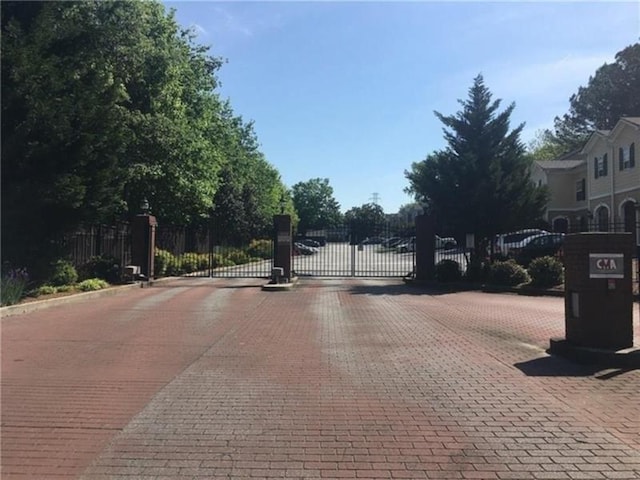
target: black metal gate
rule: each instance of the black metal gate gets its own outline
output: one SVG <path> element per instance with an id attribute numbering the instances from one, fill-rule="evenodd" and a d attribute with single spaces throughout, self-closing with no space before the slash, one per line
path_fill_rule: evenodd
<path id="1" fill-rule="evenodd" d="M 358 226 L 346 224 L 339 227 L 317 230 L 294 236 L 294 249 L 293 270 L 297 276 L 307 276 L 326 277 L 330 276 L 347 277 L 405 277 L 413 271 L 415 263 L 415 227 L 395 226 L 389 223 L 375 225 Z"/>
<path id="2" fill-rule="evenodd" d="M 266 278 L 270 276 L 273 265 L 273 239 L 257 238 L 245 241 L 239 240 L 232 241 L 226 238 L 224 234 L 212 226 L 198 228 L 192 227 L 180 227 L 159 225 L 156 232 L 156 245 L 154 270 L 156 277 L 167 276 L 216 277 L 247 277 Z"/>

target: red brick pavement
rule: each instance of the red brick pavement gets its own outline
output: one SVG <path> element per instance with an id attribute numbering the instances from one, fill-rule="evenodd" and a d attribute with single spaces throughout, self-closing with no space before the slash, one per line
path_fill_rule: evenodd
<path id="1" fill-rule="evenodd" d="M 2 319 L 2 478 L 437 478 L 525 479 L 640 478 L 640 371 L 602 370 L 579 366 L 544 354 L 550 337 L 563 335 L 563 299 L 473 293 L 433 295 L 382 280 L 304 280 L 291 292 L 263 292 L 255 288 L 225 288 L 257 284 L 249 280 L 226 281 L 205 279 L 188 281 Z"/>

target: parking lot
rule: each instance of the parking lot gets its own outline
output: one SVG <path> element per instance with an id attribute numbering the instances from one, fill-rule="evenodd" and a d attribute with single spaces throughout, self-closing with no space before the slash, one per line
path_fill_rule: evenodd
<path id="1" fill-rule="evenodd" d="M 386 249 L 377 244 L 361 245 L 351 245 L 346 242 L 341 243 L 327 243 L 326 246 L 317 248 L 317 252 L 310 255 L 295 255 L 293 263 L 293 268 L 299 276 L 331 276 L 344 277 L 351 276 L 364 277 L 368 276 L 387 277 L 403 277 L 414 270 L 415 258 L 415 252 L 400 253 L 395 249 Z M 436 250 L 435 259 L 436 264 L 443 259 L 452 259 L 459 262 L 463 271 L 466 270 L 467 257 L 463 249 L 456 248 L 448 250 L 440 249 Z"/>

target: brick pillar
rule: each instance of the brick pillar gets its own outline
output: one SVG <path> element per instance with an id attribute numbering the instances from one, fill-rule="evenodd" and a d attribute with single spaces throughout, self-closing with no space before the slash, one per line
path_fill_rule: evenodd
<path id="1" fill-rule="evenodd" d="M 275 234 L 274 255 L 274 267 L 279 267 L 283 269 L 283 277 L 290 280 L 292 275 L 292 234 L 291 215 L 275 215 L 274 218 Z"/>
<path id="2" fill-rule="evenodd" d="M 566 236 L 563 248 L 565 267 L 565 315 L 566 341 L 575 346 L 617 350 L 633 346 L 632 258 L 634 253 L 633 237 L 631 233 L 581 233 Z"/>
<path id="3" fill-rule="evenodd" d="M 435 218 L 432 216 L 422 214 L 415 217 L 416 226 L 415 259 L 416 263 L 415 280 L 434 280 L 435 268 L 434 260 L 435 254 Z"/>
<path id="4" fill-rule="evenodd" d="M 154 275 L 155 235 L 156 228 L 158 224 L 155 216 L 143 214 L 135 216 L 132 223 L 132 242 L 131 246 L 132 264 L 140 267 L 140 273 L 150 280 Z"/>

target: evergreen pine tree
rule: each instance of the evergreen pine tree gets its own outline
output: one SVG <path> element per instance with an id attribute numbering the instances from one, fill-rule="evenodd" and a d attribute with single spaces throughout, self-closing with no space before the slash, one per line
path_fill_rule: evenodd
<path id="1" fill-rule="evenodd" d="M 434 214 L 441 229 L 457 234 L 474 233 L 476 238 L 476 247 L 480 248 L 484 240 L 496 234 L 518 228 L 530 226 L 541 218 L 547 199 L 546 189 L 537 187 L 530 179 L 531 160 L 525 155 L 525 148 L 520 139 L 523 124 L 510 131 L 510 117 L 515 107 L 513 103 L 499 113 L 500 100 L 492 101 L 492 94 L 484 83 L 482 75 L 477 75 L 469 92 L 468 100 L 460 101 L 463 110 L 449 116 L 434 112 L 444 125 L 444 137 L 448 144 L 444 150 L 434 152 L 421 162 L 414 163 L 411 170 L 406 175 L 410 183 L 408 191 L 424 204 L 428 213 Z"/>

